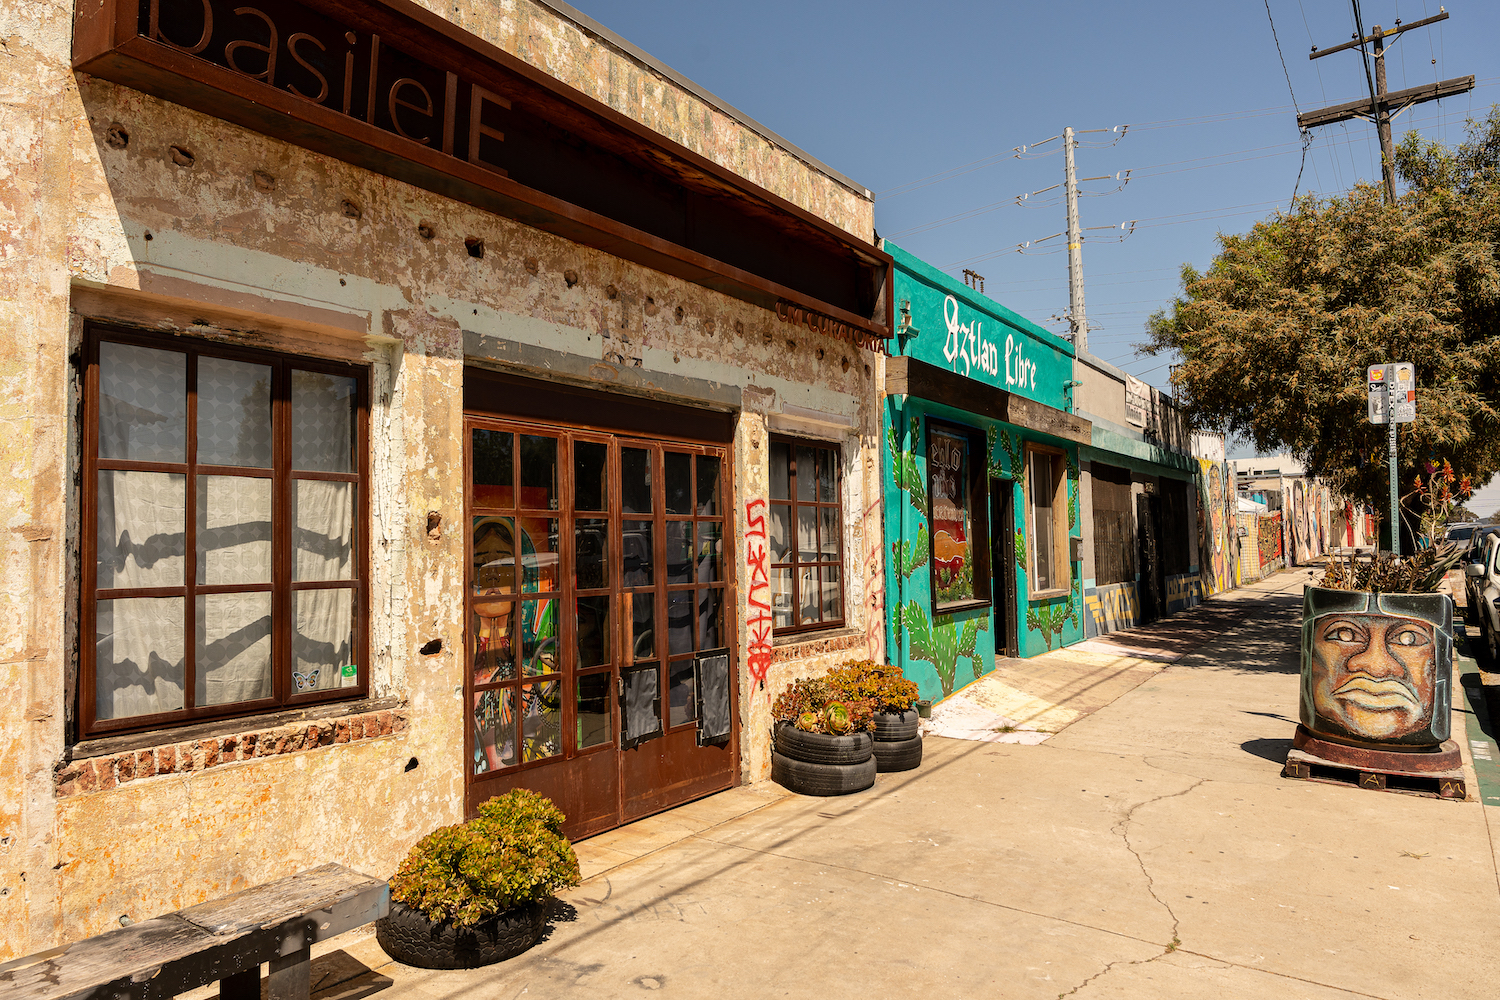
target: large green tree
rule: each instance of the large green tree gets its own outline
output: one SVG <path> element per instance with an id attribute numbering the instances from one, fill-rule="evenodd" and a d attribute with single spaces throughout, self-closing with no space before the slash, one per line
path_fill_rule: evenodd
<path id="1" fill-rule="evenodd" d="M 1221 249 L 1205 272 L 1183 266 L 1183 295 L 1149 319 L 1146 354 L 1176 351 L 1182 359 L 1172 374 L 1173 387 L 1195 426 L 1249 439 L 1261 452 L 1288 451 L 1346 496 L 1382 507 L 1388 493 L 1386 427 L 1367 423 L 1366 365 L 1407 360 L 1417 368 L 1417 420 L 1400 429 L 1401 492 L 1407 494 L 1426 463 L 1447 461 L 1480 485 L 1500 467 L 1500 306 L 1500 110 L 1498 105 L 1484 122 L 1471 123 L 1468 141 L 1453 149 L 1409 134 L 1398 149 L 1397 168 L 1408 189 L 1393 205 L 1384 204 L 1379 187 L 1361 184 L 1342 197 L 1301 199 L 1241 235 L 1220 235 Z"/>

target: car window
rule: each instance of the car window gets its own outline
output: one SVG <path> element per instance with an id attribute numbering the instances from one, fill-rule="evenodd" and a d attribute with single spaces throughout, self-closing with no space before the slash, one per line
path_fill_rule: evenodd
<path id="1" fill-rule="evenodd" d="M 1467 542 L 1472 538 L 1476 530 L 1475 526 L 1462 526 L 1451 528 L 1447 534 L 1447 539 L 1452 541 Z"/>

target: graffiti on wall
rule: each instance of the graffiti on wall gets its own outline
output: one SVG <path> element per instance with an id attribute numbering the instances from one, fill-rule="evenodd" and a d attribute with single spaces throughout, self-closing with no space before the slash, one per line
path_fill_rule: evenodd
<path id="1" fill-rule="evenodd" d="M 748 663 L 750 677 L 763 689 L 773 658 L 772 636 L 773 618 L 769 601 L 770 590 L 766 522 L 767 502 L 759 497 L 746 501 L 746 566 L 748 573 L 747 602 L 750 609 L 746 619 L 749 636 Z"/>
<path id="2" fill-rule="evenodd" d="M 1134 581 L 1097 587 L 1088 593 L 1086 604 L 1090 637 L 1133 627 L 1140 623 L 1141 614 L 1137 588 Z"/>
<path id="3" fill-rule="evenodd" d="M 1166 593 L 1166 612 L 1171 613 L 1197 606 L 1202 600 L 1199 580 L 1194 574 L 1179 574 L 1166 577 L 1165 581 Z"/>
<path id="4" fill-rule="evenodd" d="M 883 618 L 884 608 L 883 566 L 880 523 L 882 500 L 878 498 L 867 508 L 861 518 L 862 530 L 867 555 L 865 560 L 866 618 L 865 632 L 866 656 L 877 662 L 884 661 L 884 646 L 885 630 Z"/>

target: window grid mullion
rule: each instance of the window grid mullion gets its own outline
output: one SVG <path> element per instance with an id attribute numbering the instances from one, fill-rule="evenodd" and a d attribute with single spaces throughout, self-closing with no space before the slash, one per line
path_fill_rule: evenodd
<path id="1" fill-rule="evenodd" d="M 184 631 L 184 710 L 191 714 L 196 707 L 197 604 L 196 599 L 197 567 L 196 510 L 197 479 L 196 470 L 197 438 L 197 396 L 198 354 L 189 350 L 186 359 L 185 459 L 186 463 L 184 517 Z"/>
<path id="2" fill-rule="evenodd" d="M 293 664 L 294 599 L 292 585 L 292 540 L 295 535 L 294 526 L 290 523 L 291 511 L 290 495 L 291 433 L 290 364 L 282 360 L 274 365 L 272 376 L 272 569 L 273 697 L 278 704 L 285 704 L 292 692 L 291 675 Z"/>

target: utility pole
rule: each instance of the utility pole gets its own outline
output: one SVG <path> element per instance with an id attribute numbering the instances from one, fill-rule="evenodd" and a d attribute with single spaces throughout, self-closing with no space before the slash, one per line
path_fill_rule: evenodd
<path id="1" fill-rule="evenodd" d="M 1389 93 L 1386 86 L 1385 39 L 1419 27 L 1423 27 L 1450 18 L 1449 12 L 1440 7 L 1440 14 L 1404 25 L 1397 19 L 1395 28 L 1384 31 L 1380 25 L 1373 25 L 1370 36 L 1362 36 L 1363 27 L 1356 22 L 1357 32 L 1351 41 L 1323 50 L 1313 47 L 1309 60 L 1358 47 L 1363 55 L 1365 43 L 1373 43 L 1375 66 L 1373 82 L 1367 79 L 1371 91 L 1369 100 L 1362 99 L 1299 114 L 1297 121 L 1302 130 L 1362 117 L 1376 124 L 1381 150 L 1383 186 L 1387 203 L 1394 203 L 1396 196 L 1391 121 L 1406 109 L 1417 104 L 1467 92 L 1473 89 L 1476 77 L 1470 75 Z"/>
<path id="2" fill-rule="evenodd" d="M 1085 310 L 1084 291 L 1081 257 L 1081 234 L 1079 224 L 1077 198 L 1077 183 L 1074 158 L 1075 139 L 1072 127 L 1066 127 L 1064 131 L 1066 205 L 1066 237 L 1068 245 L 1068 257 L 1070 304 L 1069 318 L 1076 353 L 1086 353 L 1088 329 Z"/>

